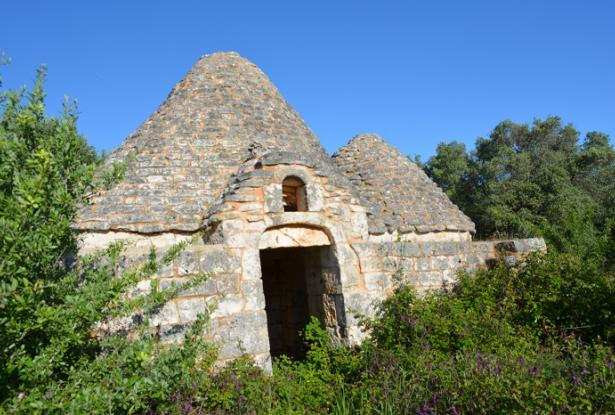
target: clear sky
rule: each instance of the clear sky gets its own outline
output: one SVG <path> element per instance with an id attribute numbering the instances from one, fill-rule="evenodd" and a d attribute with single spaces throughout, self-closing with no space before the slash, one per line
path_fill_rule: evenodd
<path id="1" fill-rule="evenodd" d="M 472 146 L 478 136 L 486 136 L 499 121 L 531 122 L 533 118 L 557 114 L 583 132 L 598 130 L 615 137 L 615 1 L 578 0 L 574 1 L 318 1 L 314 0 L 296 1 L 47 1 L 7 0 L 0 9 L 0 47 L 13 62 L 0 70 L 7 88 L 31 83 L 37 66 L 48 65 L 47 91 L 50 113 L 56 115 L 64 94 L 79 100 L 80 129 L 97 149 L 111 150 L 156 109 L 172 88 L 201 55 L 217 51 L 236 51 L 259 65 L 332 153 L 359 132 L 377 132 L 407 155 L 419 154 L 425 159 L 434 153 L 438 142 L 457 140 Z"/>

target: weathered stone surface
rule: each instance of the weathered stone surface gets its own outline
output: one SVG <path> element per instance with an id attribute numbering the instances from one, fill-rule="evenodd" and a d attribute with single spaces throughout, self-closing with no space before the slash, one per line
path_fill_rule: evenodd
<path id="1" fill-rule="evenodd" d="M 239 250 L 224 249 L 223 247 L 213 247 L 212 247 L 200 252 L 199 264 L 200 266 L 200 271 L 207 273 L 236 273 L 241 272 L 241 254 Z"/>
<path id="2" fill-rule="evenodd" d="M 161 307 L 160 310 L 151 317 L 151 323 L 153 326 L 160 325 L 166 325 L 179 323 L 179 314 L 177 309 L 177 305 L 173 302 L 168 302 Z"/>
<path id="3" fill-rule="evenodd" d="M 278 183 L 268 185 L 264 188 L 266 211 L 269 212 L 283 212 L 284 210 L 282 194 L 282 184 Z"/>
<path id="4" fill-rule="evenodd" d="M 197 297 L 195 298 L 191 298 L 179 299 L 177 302 L 177 308 L 179 313 L 179 317 L 182 323 L 187 323 L 195 321 L 199 313 L 205 312 L 207 309 L 207 305 L 203 297 Z"/>
<path id="5" fill-rule="evenodd" d="M 325 232 L 321 229 L 297 225 L 298 226 L 287 226 L 279 228 L 270 229 L 264 232 L 260 238 L 259 249 L 290 247 L 299 247 L 320 246 L 331 245 L 329 238 Z"/>
<path id="6" fill-rule="evenodd" d="M 517 253 L 527 253 L 535 251 L 546 252 L 547 248 L 544 239 L 540 238 L 532 238 L 528 239 L 517 239 L 495 243 L 496 250 L 504 252 Z"/>
<path id="7" fill-rule="evenodd" d="M 243 296 L 238 294 L 231 294 L 229 295 L 224 295 L 216 301 L 216 306 L 212 314 L 212 318 L 220 317 L 224 317 L 231 316 L 238 313 L 243 309 L 245 304 L 245 300 Z"/>
<path id="8" fill-rule="evenodd" d="M 255 355 L 269 352 L 269 341 L 267 331 L 267 321 L 265 311 L 261 311 L 245 312 L 234 314 L 230 319 L 212 319 L 212 328 L 214 333 L 213 340 L 220 345 L 219 359 L 238 357 L 245 353 Z"/>
<path id="9" fill-rule="evenodd" d="M 260 280 L 261 276 L 261 271 L 259 254 L 259 250 L 255 248 L 243 250 L 242 265 L 242 272 L 243 280 Z"/>
<path id="10" fill-rule="evenodd" d="M 153 115 L 124 141 L 121 146 L 110 154 L 108 163 L 123 161 L 128 164 L 125 179 L 113 188 L 98 195 L 80 210 L 75 227 L 82 230 L 125 230 L 146 233 L 176 230 L 191 231 L 199 229 L 204 215 L 226 187 L 230 178 L 246 160 L 267 153 L 260 161 L 261 165 L 293 164 L 316 168 L 335 178 L 337 182 L 353 187 L 333 166 L 324 148 L 296 112 L 291 108 L 265 74 L 253 64 L 234 52 L 208 55 L 201 58 Z M 238 186 L 258 186 L 262 179 L 253 177 L 246 181 L 239 181 Z M 229 194 L 228 200 L 238 200 L 236 195 Z M 189 212 L 188 215 L 170 213 Z M 141 197 L 138 204 L 135 196 Z"/>
<path id="11" fill-rule="evenodd" d="M 364 276 L 365 281 L 365 285 L 368 290 L 385 290 L 389 289 L 391 285 L 390 282 L 390 276 L 385 273 L 365 273 Z"/>
<path id="12" fill-rule="evenodd" d="M 244 311 L 252 311 L 261 310 L 265 309 L 265 298 L 262 284 L 262 280 L 244 280 L 241 285 L 241 290 L 245 300 Z"/>
<path id="13" fill-rule="evenodd" d="M 370 233 L 374 233 L 371 228 L 380 229 L 382 222 L 390 233 L 402 229 L 407 232 L 416 231 L 422 233 L 451 229 L 474 232 L 474 225 L 469 218 L 465 216 L 427 176 L 424 172 L 396 149 L 385 142 L 378 135 L 366 134 L 357 136 L 334 154 L 333 158 L 340 170 L 344 172 L 354 185 L 359 188 L 360 194 L 374 205 L 379 215 L 370 217 Z"/>

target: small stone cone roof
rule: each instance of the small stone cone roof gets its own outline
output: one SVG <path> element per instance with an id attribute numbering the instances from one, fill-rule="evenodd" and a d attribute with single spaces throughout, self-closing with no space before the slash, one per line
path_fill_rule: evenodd
<path id="1" fill-rule="evenodd" d="M 261 149 L 283 151 L 301 155 L 316 165 L 329 165 L 335 170 L 319 141 L 296 112 L 289 105 L 264 73 L 253 64 L 236 53 L 213 53 L 202 57 L 173 89 L 166 100 L 150 118 L 125 140 L 121 146 L 110 154 L 108 162 L 126 162 L 127 168 L 124 179 L 112 188 L 92 198 L 89 205 L 82 208 L 74 225 L 76 229 L 97 231 L 116 230 L 150 233 L 169 231 L 192 231 L 198 229 L 209 206 L 219 197 L 240 165 Z"/>
<path id="2" fill-rule="evenodd" d="M 416 232 L 422 233 L 436 231 L 475 231 L 474 223 L 467 217 L 419 167 L 377 135 L 373 134 L 363 134 L 355 137 L 346 145 L 336 152 L 332 157 L 339 170 L 346 174 L 362 196 L 373 204 L 379 212 L 371 220 L 381 219 L 389 232 L 397 231 L 401 233 Z M 377 229 L 379 224 L 370 224 L 370 229 Z"/>

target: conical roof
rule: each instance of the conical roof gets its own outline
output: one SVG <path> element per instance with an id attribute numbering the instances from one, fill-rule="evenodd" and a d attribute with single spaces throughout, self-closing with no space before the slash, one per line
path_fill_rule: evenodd
<path id="1" fill-rule="evenodd" d="M 377 135 L 373 134 L 363 134 L 355 137 L 346 145 L 336 152 L 332 158 L 342 172 L 346 174 L 362 196 L 373 204 L 379 212 L 372 219 L 382 218 L 389 232 L 399 231 L 401 233 L 443 231 L 475 231 L 474 223 L 455 206 L 443 192 L 419 167 Z"/>
<path id="2" fill-rule="evenodd" d="M 319 141 L 296 112 L 289 105 L 264 73 L 253 64 L 236 53 L 213 53 L 202 57 L 173 89 L 166 100 L 148 120 L 126 139 L 120 147 L 110 154 L 108 162 L 125 162 L 127 167 L 124 179 L 114 187 L 92 198 L 91 203 L 80 210 L 75 227 L 82 230 L 122 230 L 149 233 L 174 230 L 189 231 L 198 229 L 208 208 L 219 196 L 242 162 L 251 157 L 251 153 L 261 148 L 295 153 L 313 161 L 317 165 L 331 163 Z"/>

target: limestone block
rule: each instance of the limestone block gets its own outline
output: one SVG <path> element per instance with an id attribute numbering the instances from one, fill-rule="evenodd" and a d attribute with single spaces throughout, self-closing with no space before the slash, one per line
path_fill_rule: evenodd
<path id="1" fill-rule="evenodd" d="M 230 274 L 222 274 L 216 275 L 213 279 L 216 284 L 217 293 L 222 294 L 234 294 L 240 292 L 240 288 L 241 274 L 237 273 Z"/>
<path id="2" fill-rule="evenodd" d="M 189 277 L 175 277 L 173 278 L 163 278 L 159 280 L 158 279 L 159 289 L 161 290 L 165 290 L 170 288 L 174 285 L 179 285 L 184 283 L 189 280 Z"/>
<path id="3" fill-rule="evenodd" d="M 262 276 L 261 271 L 259 251 L 258 249 L 247 249 L 249 248 L 243 250 L 242 261 L 242 280 L 260 280 L 261 276 Z"/>
<path id="4" fill-rule="evenodd" d="M 282 193 L 282 187 L 281 183 L 274 183 L 264 187 L 265 212 L 284 212 L 283 200 Z"/>
<path id="5" fill-rule="evenodd" d="M 384 271 L 393 272 L 400 270 L 401 264 L 401 262 L 399 258 L 395 257 L 385 257 L 383 261 L 383 267 Z"/>
<path id="6" fill-rule="evenodd" d="M 450 285 L 454 284 L 457 280 L 457 271 L 453 269 L 449 269 L 441 271 L 443 284 Z"/>
<path id="7" fill-rule="evenodd" d="M 258 246 L 261 234 L 260 232 L 246 232 L 248 231 L 229 235 L 230 236 L 224 238 L 224 244 L 229 247 L 236 248 L 253 248 Z"/>
<path id="8" fill-rule="evenodd" d="M 265 299 L 262 282 L 259 280 L 244 280 L 241 284 L 241 290 L 244 297 L 245 301 L 244 311 L 248 311 L 265 310 Z"/>
<path id="9" fill-rule="evenodd" d="M 149 293 L 151 290 L 151 280 L 149 279 L 139 281 L 129 292 L 129 297 L 134 297 L 145 294 Z"/>
<path id="10" fill-rule="evenodd" d="M 357 266 L 353 264 L 345 263 L 340 264 L 340 279 L 342 286 L 346 289 L 356 286 L 360 284 L 361 276 Z"/>
<path id="11" fill-rule="evenodd" d="M 325 216 L 318 212 L 285 212 L 283 213 L 279 213 L 266 216 L 265 221 L 267 227 L 277 227 L 292 224 L 301 224 L 324 228 L 333 231 L 333 229 L 329 226 L 330 224 Z"/>
<path id="12" fill-rule="evenodd" d="M 298 247 L 321 246 L 331 245 L 329 238 L 323 230 L 316 228 L 300 226 L 286 226 L 286 227 L 271 229 L 264 232 L 260 238 L 259 249 L 277 248 L 286 247 Z"/>
<path id="13" fill-rule="evenodd" d="M 246 212 L 255 211 L 262 212 L 263 207 L 261 203 L 244 203 L 246 204 L 241 204 L 239 207 L 239 211 L 242 212 Z"/>
<path id="14" fill-rule="evenodd" d="M 422 256 L 422 252 L 418 244 L 414 243 L 401 243 L 399 244 L 401 252 L 401 255 L 407 257 L 418 257 Z"/>
<path id="15" fill-rule="evenodd" d="M 244 296 L 237 294 L 231 294 L 229 295 L 224 295 L 215 301 L 215 307 L 211 315 L 213 319 L 214 318 L 231 316 L 240 312 L 244 307 L 245 303 Z"/>
<path id="16" fill-rule="evenodd" d="M 176 304 L 171 301 L 163 305 L 158 312 L 153 315 L 150 320 L 152 326 L 176 324 L 180 323 L 178 310 Z"/>
<path id="17" fill-rule="evenodd" d="M 546 252 L 547 248 L 544 239 L 540 238 L 531 238 L 529 239 L 518 239 L 506 241 L 498 242 L 495 244 L 495 248 L 499 251 L 503 252 L 516 253 L 528 253 L 534 251 Z"/>
<path id="18" fill-rule="evenodd" d="M 379 257 L 359 257 L 360 265 L 362 272 L 372 272 L 383 271 L 384 269 L 383 259 Z"/>
<path id="19" fill-rule="evenodd" d="M 241 251 L 236 249 L 230 249 L 219 246 L 215 246 L 208 246 L 201 252 L 199 260 L 200 268 L 201 271 L 207 273 L 237 273 L 241 272 Z"/>
<path id="20" fill-rule="evenodd" d="M 352 324 L 347 329 L 349 346 L 355 346 L 360 345 L 367 336 L 367 334 L 363 332 L 358 324 Z"/>
<path id="21" fill-rule="evenodd" d="M 427 257 L 423 257 L 421 258 L 417 258 L 416 263 L 416 270 L 421 272 L 428 271 L 432 269 L 431 258 Z"/>
<path id="22" fill-rule="evenodd" d="M 306 186 L 307 201 L 309 211 L 320 211 L 324 209 L 324 193 L 322 188 L 320 184 L 314 183 L 308 183 Z"/>
<path id="23" fill-rule="evenodd" d="M 252 357 L 254 361 L 255 365 L 261 368 L 265 374 L 272 375 L 273 371 L 272 370 L 272 364 L 271 355 L 268 353 L 261 353 L 259 354 L 253 355 Z"/>
<path id="24" fill-rule="evenodd" d="M 438 287 L 442 286 L 443 280 L 444 280 L 442 272 L 423 272 L 419 274 L 419 279 L 418 284 L 424 287 Z"/>
<path id="25" fill-rule="evenodd" d="M 504 256 L 504 262 L 506 266 L 511 267 L 519 263 L 521 260 L 522 259 L 517 256 L 513 255 L 506 255 L 508 256 Z"/>
<path id="26" fill-rule="evenodd" d="M 445 270 L 450 268 L 451 264 L 449 260 L 452 257 L 444 256 L 436 256 L 432 258 L 432 269 L 437 270 Z"/>
<path id="27" fill-rule="evenodd" d="M 217 294 L 218 292 L 217 282 L 215 278 L 209 277 L 203 282 L 195 286 L 182 291 L 179 294 L 180 297 L 189 296 L 211 296 Z"/>
<path id="28" fill-rule="evenodd" d="M 220 345 L 219 359 L 235 358 L 247 353 L 253 355 L 263 354 L 269 352 L 269 341 L 267 327 L 267 320 L 265 310 L 260 311 L 246 312 L 233 315 L 230 319 L 218 320 L 220 319 L 212 320 L 212 331 L 214 332 L 213 341 Z"/>
<path id="29" fill-rule="evenodd" d="M 200 262 L 198 253 L 191 249 L 187 249 L 180 253 L 176 260 L 177 264 L 178 276 L 184 276 L 200 272 Z"/>
<path id="30" fill-rule="evenodd" d="M 365 273 L 364 275 L 365 285 L 368 290 L 385 290 L 390 288 L 390 279 L 387 273 Z"/>
<path id="31" fill-rule="evenodd" d="M 242 192 L 241 193 L 237 193 L 229 195 L 224 198 L 225 202 L 254 202 L 258 201 L 258 199 L 256 195 L 251 192 L 250 193 Z"/>
<path id="32" fill-rule="evenodd" d="M 173 277 L 174 273 L 174 267 L 173 262 L 172 262 L 165 264 L 161 264 L 158 271 L 156 272 L 155 276 L 159 278 Z M 162 257 L 163 256 L 165 252 L 160 252 L 160 257 Z"/>
<path id="33" fill-rule="evenodd" d="M 376 244 L 368 243 L 352 243 L 351 247 L 358 257 L 361 258 L 374 256 L 378 256 L 377 253 L 377 249 Z"/>
<path id="34" fill-rule="evenodd" d="M 377 305 L 384 297 L 384 293 L 377 291 L 373 291 L 369 292 L 360 292 L 346 293 L 344 296 L 344 301 L 346 309 L 346 315 L 349 316 L 356 315 L 373 316 Z"/>
<path id="35" fill-rule="evenodd" d="M 365 213 L 361 212 L 352 212 L 350 218 L 351 216 L 351 237 L 359 239 L 368 239 L 368 226 L 367 217 Z"/>
<path id="36" fill-rule="evenodd" d="M 203 297 L 197 297 L 195 298 L 181 298 L 177 300 L 177 306 L 179 314 L 179 317 L 182 323 L 186 323 L 195 321 L 199 313 L 205 312 L 207 309 L 207 305 Z"/>
<path id="37" fill-rule="evenodd" d="M 402 272 L 415 271 L 417 267 L 416 262 L 417 264 L 417 259 L 415 258 L 401 258 L 400 260 L 399 271 Z"/>
<path id="38" fill-rule="evenodd" d="M 495 248 L 495 245 L 493 241 L 477 241 L 472 243 L 473 252 L 482 253 L 489 253 L 494 252 Z"/>

